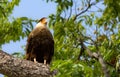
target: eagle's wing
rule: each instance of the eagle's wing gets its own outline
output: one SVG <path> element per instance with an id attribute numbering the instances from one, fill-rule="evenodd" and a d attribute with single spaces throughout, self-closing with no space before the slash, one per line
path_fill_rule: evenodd
<path id="1" fill-rule="evenodd" d="M 50 51 L 48 60 L 48 64 L 50 64 L 51 61 L 54 54 L 54 40 L 52 35 L 50 31 L 48 29 L 48 33 L 46 33 L 50 35 L 48 35 L 50 39 L 49 42 L 49 50 L 50 48 L 49 52 Z"/>
<path id="2" fill-rule="evenodd" d="M 36 35 L 38 31 L 39 32 L 37 28 L 33 30 L 29 35 L 27 41 L 26 49 L 26 53 L 28 53 L 32 51 L 33 45 L 33 39 Z"/>
<path id="3" fill-rule="evenodd" d="M 32 42 L 33 36 L 32 32 L 31 32 L 28 37 L 27 41 L 26 50 L 26 59 L 29 60 L 32 58 L 30 57 L 32 52 Z"/>
<path id="4" fill-rule="evenodd" d="M 32 60 L 35 56 L 36 58 L 36 54 L 32 54 L 34 53 L 34 48 L 33 50 L 34 46 L 34 37 L 36 37 L 39 32 L 39 30 L 40 29 L 37 28 L 33 29 L 33 30 L 29 35 L 27 40 L 26 51 L 26 59 L 28 60 Z"/>

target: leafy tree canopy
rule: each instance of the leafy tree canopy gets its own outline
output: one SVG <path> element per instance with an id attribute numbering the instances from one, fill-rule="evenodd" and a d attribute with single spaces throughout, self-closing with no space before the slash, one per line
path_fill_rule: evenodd
<path id="1" fill-rule="evenodd" d="M 119 76 L 120 70 L 120 26 L 119 28 L 120 22 L 119 24 L 120 18 L 120 0 L 44 0 L 47 2 L 55 2 L 57 5 L 56 10 L 56 14 L 50 14 L 49 16 L 50 20 L 49 23 L 49 27 L 54 30 L 55 49 L 55 53 L 53 61 L 51 65 L 51 70 L 57 70 L 58 72 L 56 76 L 57 77 L 66 77 L 64 76 L 73 77 L 94 77 L 98 76 L 104 77 L 102 76 L 110 77 L 108 76 L 115 77 Z M 33 29 L 32 24 L 33 20 L 26 17 L 14 18 L 10 16 L 12 14 L 13 8 L 19 4 L 20 0 L 12 0 L 11 2 L 7 0 L 3 0 L 5 1 L 0 1 L 0 22 L 1 26 L 0 31 L 0 38 L 1 40 L 0 45 L 1 45 L 10 41 L 11 40 L 15 41 L 20 40 L 20 37 L 24 37 Z"/>
<path id="2" fill-rule="evenodd" d="M 29 30 L 30 29 L 32 29 L 33 25 L 32 27 L 32 22 L 33 22 L 35 21 L 26 17 L 22 17 L 16 18 L 12 17 L 11 15 L 13 11 L 14 7 L 19 5 L 20 0 L 10 0 L 12 1 L 8 0 L 1 0 L 0 3 L 0 46 L 5 43 L 7 43 L 11 41 L 11 40 L 14 41 L 20 40 L 20 38 L 24 38 Z"/>
<path id="3" fill-rule="evenodd" d="M 102 68 L 103 63 L 100 62 L 98 58 L 96 59 L 94 53 L 94 52 L 99 53 L 102 55 L 104 61 L 109 72 L 109 75 L 113 77 L 118 75 L 118 71 L 120 64 L 119 59 L 120 61 L 120 36 L 119 17 L 120 19 L 119 11 L 120 1 L 118 0 L 115 1 L 111 0 L 80 0 L 82 1 L 76 0 L 45 0 L 48 2 L 52 1 L 56 3 L 57 3 L 56 14 L 51 14 L 50 16 L 51 20 L 50 21 L 49 26 L 53 28 L 54 32 L 55 46 L 55 60 L 54 60 L 52 65 L 53 69 L 57 68 L 60 72 L 56 75 L 59 77 L 60 76 L 70 76 L 75 77 L 90 76 L 88 77 L 104 76 L 105 74 L 105 70 L 106 69 Z M 90 51 L 94 54 L 90 54 L 89 52 Z M 94 55 L 94 56 L 91 57 L 91 55 Z"/>

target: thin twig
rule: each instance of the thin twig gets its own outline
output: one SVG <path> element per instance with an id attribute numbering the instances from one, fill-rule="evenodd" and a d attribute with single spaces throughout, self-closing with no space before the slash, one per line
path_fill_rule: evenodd
<path id="1" fill-rule="evenodd" d="M 97 3 L 98 2 L 94 2 L 90 3 L 91 0 L 89 0 L 88 3 L 88 5 L 86 9 L 77 14 L 76 15 L 74 18 L 74 22 L 76 20 L 78 16 L 79 16 L 87 11 L 88 11 L 88 10 L 92 5 L 96 5 Z"/>

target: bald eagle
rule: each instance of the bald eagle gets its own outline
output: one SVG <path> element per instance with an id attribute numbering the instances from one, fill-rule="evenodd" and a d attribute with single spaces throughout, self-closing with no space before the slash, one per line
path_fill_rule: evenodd
<path id="1" fill-rule="evenodd" d="M 50 64 L 51 61 L 54 53 L 54 41 L 51 33 L 47 27 L 47 18 L 44 17 L 40 19 L 39 22 L 33 30 L 33 32 L 32 30 L 28 37 L 27 41 L 26 50 L 26 59 L 29 60 L 30 60 L 36 63 L 37 62 L 46 64 Z"/>

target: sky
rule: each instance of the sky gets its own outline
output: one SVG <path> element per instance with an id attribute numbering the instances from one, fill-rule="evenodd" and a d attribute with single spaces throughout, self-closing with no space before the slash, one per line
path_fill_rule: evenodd
<path id="1" fill-rule="evenodd" d="M 14 9 L 12 16 L 16 17 L 14 18 L 21 17 L 25 17 L 23 16 L 28 17 L 34 19 L 39 19 L 43 17 L 47 17 L 51 14 L 56 12 L 56 4 L 51 2 L 47 3 L 46 4 L 46 0 L 21 0 L 20 4 L 18 5 L 20 6 L 16 6 Z M 2 50 L 10 54 L 14 53 L 15 52 L 20 52 L 24 53 L 25 52 L 23 48 L 21 47 L 26 45 L 26 42 L 27 38 L 23 38 L 25 39 L 21 39 L 20 41 L 14 42 L 10 41 L 12 42 L 2 45 Z M 0 77 L 3 77 L 1 74 Z"/>

